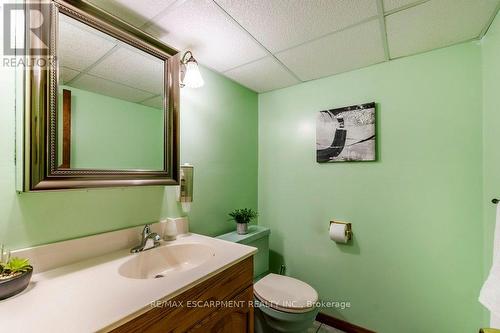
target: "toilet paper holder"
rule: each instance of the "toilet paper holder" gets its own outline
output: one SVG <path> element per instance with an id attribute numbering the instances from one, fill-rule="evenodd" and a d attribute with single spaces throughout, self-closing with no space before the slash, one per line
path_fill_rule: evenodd
<path id="1" fill-rule="evenodd" d="M 338 221 L 331 220 L 329 224 L 329 229 L 332 223 L 333 224 L 341 224 L 346 226 L 345 230 L 345 234 L 348 240 L 351 240 L 352 238 L 352 227 L 351 223 L 348 222 Z"/>

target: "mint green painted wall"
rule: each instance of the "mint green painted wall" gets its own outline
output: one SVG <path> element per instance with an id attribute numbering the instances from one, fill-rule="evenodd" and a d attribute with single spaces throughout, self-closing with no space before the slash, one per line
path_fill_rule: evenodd
<path id="1" fill-rule="evenodd" d="M 67 86 L 61 86 L 59 90 L 59 116 L 62 125 L 62 90 L 67 89 L 71 91 L 71 111 L 72 115 L 71 148 L 71 167 L 83 169 L 136 169 L 163 170 L 163 145 L 164 129 L 163 110 Z M 62 126 L 59 126 L 59 143 L 62 147 Z M 62 154 L 59 161 L 62 162 Z"/>
<path id="2" fill-rule="evenodd" d="M 192 231 L 209 235 L 217 235 L 234 229 L 234 225 L 227 221 L 227 212 L 236 207 L 247 206 L 257 208 L 257 94 L 209 70 L 201 69 L 206 85 L 201 89 L 181 89 L 181 161 L 195 164 L 195 175 L 194 202 L 189 215 Z M 0 242 L 6 242 L 12 249 L 46 243 L 158 221 L 162 217 L 181 215 L 174 187 L 141 187 L 16 194 L 15 189 L 14 140 L 15 136 L 14 85 L 14 71 L 0 66 L 0 176 Z"/>
<path id="3" fill-rule="evenodd" d="M 485 229 L 485 241 L 487 266 L 488 270 L 491 262 L 492 247 L 495 218 L 495 206 L 491 204 L 491 198 L 500 198 L 500 156 L 499 152 L 500 136 L 500 131 L 498 126 L 500 123 L 500 96 L 499 92 L 500 78 L 500 15 L 499 13 L 485 36 L 481 41 L 482 59 L 483 106 L 484 158 L 484 194 L 485 198 L 484 203 L 486 228 Z"/>
<path id="4" fill-rule="evenodd" d="M 487 274 L 491 266 L 492 255 L 493 251 L 493 240 L 495 224 L 495 216 L 496 206 L 490 203 L 492 198 L 500 198 L 500 131 L 499 127 L 500 123 L 500 96 L 499 92 L 500 80 L 500 14 L 497 14 L 496 18 L 485 36 L 481 41 L 482 61 L 483 107 L 483 143 L 484 179 L 483 177 L 484 195 L 483 205 L 484 213 L 484 250 L 485 274 Z"/>
<path id="5" fill-rule="evenodd" d="M 483 276 L 482 207 L 482 108 L 480 48 L 477 42 L 463 44 L 338 75 L 259 95 L 259 223 L 271 227 L 272 266 L 276 269 L 283 259 L 288 268 L 287 273 L 309 283 L 317 289 L 322 300 L 351 301 L 352 307 L 345 310 L 321 309 L 339 318 L 383 333 L 418 332 L 477 332 L 483 321 L 483 311 L 477 299 Z M 315 163 L 315 117 L 319 110 L 373 101 L 377 103 L 379 160 L 375 162 L 320 164 Z M 333 218 L 353 222 L 354 240 L 351 245 L 337 245 L 328 238 L 328 222 Z"/>

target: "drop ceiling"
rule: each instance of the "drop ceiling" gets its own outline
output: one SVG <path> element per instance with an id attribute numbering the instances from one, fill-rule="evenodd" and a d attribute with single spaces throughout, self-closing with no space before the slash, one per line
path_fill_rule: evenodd
<path id="1" fill-rule="evenodd" d="M 58 44 L 58 58 L 61 69 L 60 79 L 63 85 L 80 89 L 123 100 L 155 108 L 162 109 L 163 83 L 163 61 L 147 53 L 137 49 L 63 14 L 60 14 Z"/>
<path id="2" fill-rule="evenodd" d="M 500 0 L 260 0 L 89 0 L 94 4 L 180 50 L 190 49 L 201 64 L 222 74 L 257 92 L 265 92 L 311 80 L 360 68 L 397 58 L 427 51 L 482 37 L 500 8 Z"/>

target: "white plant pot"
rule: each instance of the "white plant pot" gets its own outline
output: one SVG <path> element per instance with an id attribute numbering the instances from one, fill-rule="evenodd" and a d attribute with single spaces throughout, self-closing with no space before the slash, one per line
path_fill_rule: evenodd
<path id="1" fill-rule="evenodd" d="M 248 233 L 248 223 L 236 223 L 237 225 L 237 233 L 241 235 L 243 235 Z"/>

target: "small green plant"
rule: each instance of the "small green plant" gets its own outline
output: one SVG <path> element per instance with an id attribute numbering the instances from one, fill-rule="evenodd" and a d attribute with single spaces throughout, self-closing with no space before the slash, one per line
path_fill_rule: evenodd
<path id="1" fill-rule="evenodd" d="M 238 223 L 244 223 L 246 224 L 250 222 L 258 216 L 258 212 L 252 209 L 244 208 L 242 209 L 236 209 L 232 211 L 232 212 L 228 214 L 231 218 L 229 219 Z"/>
<path id="2" fill-rule="evenodd" d="M 13 257 L 15 258 L 11 258 L 8 262 L 4 263 L 0 262 L 0 278 L 8 278 L 22 273 L 27 271 L 32 268 L 31 267 L 31 266 L 28 259 L 24 259 Z"/>

